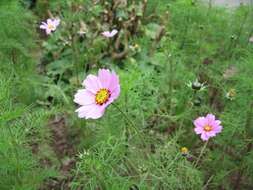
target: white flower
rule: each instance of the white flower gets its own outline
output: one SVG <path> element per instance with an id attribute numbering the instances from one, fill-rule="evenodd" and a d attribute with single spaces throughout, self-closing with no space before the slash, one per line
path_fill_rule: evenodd
<path id="1" fill-rule="evenodd" d="M 117 34 L 118 32 L 118 30 L 114 29 L 110 32 L 111 31 L 105 31 L 101 33 L 104 37 L 111 38 Z"/>
<path id="2" fill-rule="evenodd" d="M 249 38 L 249 42 L 252 43 L 253 43 L 253 36 L 252 36 Z"/>
<path id="3" fill-rule="evenodd" d="M 45 30 L 47 35 L 51 34 L 51 32 L 55 31 L 58 26 L 60 23 L 60 19 L 47 19 L 47 22 L 42 22 L 41 26 L 40 24 L 40 29 L 44 29 Z"/>

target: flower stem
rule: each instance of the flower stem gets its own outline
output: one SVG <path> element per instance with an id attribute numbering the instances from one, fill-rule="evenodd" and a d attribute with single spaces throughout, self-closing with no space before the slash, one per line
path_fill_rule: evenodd
<path id="1" fill-rule="evenodd" d="M 144 145 L 145 143 L 142 136 L 140 132 L 136 126 L 132 121 L 127 115 L 123 110 L 122 112 L 122 109 L 117 105 L 113 103 L 111 104 L 123 115 L 125 119 L 131 126 L 136 132 L 140 137 L 140 138 L 142 141 Z"/>
<path id="2" fill-rule="evenodd" d="M 12 131 L 10 126 L 7 127 L 8 129 L 9 134 L 12 139 L 11 140 L 11 144 L 13 147 L 14 154 L 16 161 L 17 166 L 16 170 L 17 174 L 17 180 L 19 184 L 21 182 L 20 177 L 20 171 L 19 166 L 20 168 L 19 158 L 18 149 L 17 151 L 18 146 L 17 142 L 16 142 L 14 138 L 13 140 L 14 135 Z"/>
<path id="3" fill-rule="evenodd" d="M 207 146 L 208 142 L 207 140 L 202 148 L 200 153 L 197 159 L 197 160 L 194 165 L 196 167 L 198 164 Z"/>

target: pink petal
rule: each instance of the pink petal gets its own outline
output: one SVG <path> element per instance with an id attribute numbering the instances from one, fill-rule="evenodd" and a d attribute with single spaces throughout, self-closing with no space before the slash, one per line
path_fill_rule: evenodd
<path id="1" fill-rule="evenodd" d="M 111 81 L 109 86 L 109 90 L 112 92 L 117 88 L 119 87 L 119 78 L 114 71 L 113 71 L 111 75 Z"/>
<path id="2" fill-rule="evenodd" d="M 115 36 L 118 32 L 118 30 L 114 29 L 111 31 L 111 37 Z"/>
<path id="3" fill-rule="evenodd" d="M 107 69 L 99 69 L 98 73 L 98 77 L 100 81 L 103 88 L 107 88 L 108 90 L 111 80 L 112 76 L 111 78 L 111 72 Z"/>
<path id="4" fill-rule="evenodd" d="M 47 28 L 46 29 L 46 33 L 47 35 L 51 34 L 51 30 Z"/>
<path id="5" fill-rule="evenodd" d="M 219 120 L 215 120 L 215 125 L 219 126 L 221 123 L 221 121 Z"/>
<path id="6" fill-rule="evenodd" d="M 215 133 L 220 133 L 222 131 L 223 127 L 219 125 L 217 126 L 215 126 L 213 130 Z"/>
<path id="7" fill-rule="evenodd" d="M 81 118 L 89 119 L 89 118 L 93 119 L 97 119 L 103 116 L 105 109 L 101 106 L 94 104 L 90 104 L 92 105 L 83 106 L 77 109 L 76 112 L 78 112 L 78 116 Z"/>
<path id="8" fill-rule="evenodd" d="M 213 130 L 209 132 L 206 132 L 206 133 L 209 137 L 213 137 L 216 136 L 216 132 Z"/>
<path id="9" fill-rule="evenodd" d="M 196 134 L 200 134 L 204 132 L 202 127 L 195 127 L 194 130 Z"/>
<path id="10" fill-rule="evenodd" d="M 205 132 L 201 134 L 201 138 L 203 141 L 207 141 L 209 138 L 209 137 Z"/>
<path id="11" fill-rule="evenodd" d="M 117 85 L 115 89 L 113 90 L 111 94 L 111 98 L 114 100 L 117 99 L 120 94 L 120 85 Z"/>
<path id="12" fill-rule="evenodd" d="M 207 114 L 206 119 L 207 119 L 209 124 L 211 124 L 214 120 L 215 122 L 215 116 L 212 114 Z"/>
<path id="13" fill-rule="evenodd" d="M 45 24 L 41 24 L 40 27 L 40 29 L 46 29 L 47 27 L 47 25 Z"/>
<path id="14" fill-rule="evenodd" d="M 97 76 L 93 75 L 89 74 L 91 75 L 88 75 L 86 79 L 84 80 L 82 84 L 84 85 L 86 89 L 90 91 L 94 94 L 96 94 L 102 87 L 101 83 L 100 82 L 100 81 Z"/>
<path id="15" fill-rule="evenodd" d="M 110 32 L 109 31 L 106 31 L 101 33 L 104 37 L 111 37 L 110 34 Z"/>
<path id="16" fill-rule="evenodd" d="M 49 18 L 48 20 L 47 18 L 47 24 L 49 24 L 53 25 L 53 20 Z"/>
<path id="17" fill-rule="evenodd" d="M 95 102 L 95 95 L 93 94 L 89 91 L 85 89 L 81 89 L 83 90 L 77 90 L 79 91 L 75 94 L 74 98 L 74 102 L 80 105 L 84 105 L 82 106 L 87 105 L 94 104 Z"/>
<path id="18" fill-rule="evenodd" d="M 206 118 L 202 117 L 198 117 L 195 121 L 194 119 L 194 122 L 193 122 L 196 127 L 204 127 L 205 126 L 207 122 Z"/>
<path id="19" fill-rule="evenodd" d="M 60 19 L 54 19 L 53 22 L 54 26 L 57 27 L 60 23 Z"/>

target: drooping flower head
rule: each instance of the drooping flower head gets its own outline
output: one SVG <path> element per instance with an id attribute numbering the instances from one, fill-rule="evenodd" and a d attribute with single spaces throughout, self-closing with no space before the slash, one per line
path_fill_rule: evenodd
<path id="1" fill-rule="evenodd" d="M 217 134 L 221 132 L 223 127 L 219 124 L 221 124 L 221 121 L 220 120 L 216 120 L 214 115 L 212 114 L 207 114 L 206 117 L 199 117 L 193 122 L 195 126 L 194 130 L 196 134 L 201 134 L 201 138 L 203 141 L 207 141 L 210 137 L 214 137 Z"/>
<path id="2" fill-rule="evenodd" d="M 60 23 L 60 19 L 56 18 L 58 19 L 47 19 L 47 20 L 46 22 L 42 22 L 42 24 L 40 26 L 41 29 L 45 30 L 47 35 L 51 34 L 51 32 L 55 31 L 58 26 Z"/>
<path id="3" fill-rule="evenodd" d="M 114 29 L 110 32 L 111 31 L 105 31 L 101 33 L 104 37 L 111 38 L 115 36 L 118 32 L 118 30 Z"/>
<path id="4" fill-rule="evenodd" d="M 92 75 L 93 74 L 88 75 L 86 79 L 82 83 L 85 88 L 85 89 L 78 90 L 74 97 L 74 102 L 80 105 L 82 107 L 80 107 L 75 111 L 78 112 L 78 116 L 81 118 L 89 119 L 89 118 L 93 119 L 97 119 L 103 116 L 104 113 L 107 106 L 111 104 L 115 99 L 117 99 L 120 93 L 120 88 L 119 79 L 115 72 L 111 72 L 110 70 L 106 69 L 100 69 L 98 72 L 98 76 Z"/>

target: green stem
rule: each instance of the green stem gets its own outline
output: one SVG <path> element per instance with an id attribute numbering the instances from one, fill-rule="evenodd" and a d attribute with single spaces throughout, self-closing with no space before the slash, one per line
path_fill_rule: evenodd
<path id="1" fill-rule="evenodd" d="M 19 160 L 19 156 L 17 148 L 18 148 L 18 145 L 13 137 L 14 137 L 14 135 L 12 131 L 10 126 L 6 127 L 8 128 L 9 135 L 11 136 L 11 144 L 13 148 L 14 154 L 16 161 L 17 166 L 16 171 L 17 169 L 16 173 L 17 171 L 17 179 L 18 183 L 21 183 L 20 174 L 19 166 L 20 166 Z"/>
<path id="2" fill-rule="evenodd" d="M 138 129 L 132 121 L 127 115 L 123 110 L 122 112 L 122 109 L 117 105 L 113 103 L 111 104 L 123 115 L 125 119 L 131 126 L 136 132 L 139 136 L 144 145 L 145 145 L 145 143 L 143 137 Z"/>
<path id="3" fill-rule="evenodd" d="M 79 51 L 78 53 L 78 48 L 76 48 L 76 42 L 77 44 L 76 40 L 77 42 L 75 35 L 73 35 L 72 38 L 72 44 L 71 44 L 73 56 L 72 58 L 73 64 L 74 69 L 75 67 L 76 81 L 77 85 L 80 83 L 78 73 L 79 68 L 78 70 L 79 63 L 78 65 L 79 58 L 78 60 L 78 55 L 80 55 Z"/>
<path id="4" fill-rule="evenodd" d="M 208 142 L 207 140 L 202 148 L 200 153 L 195 164 L 194 163 L 195 168 L 198 164 L 207 146 Z"/>

